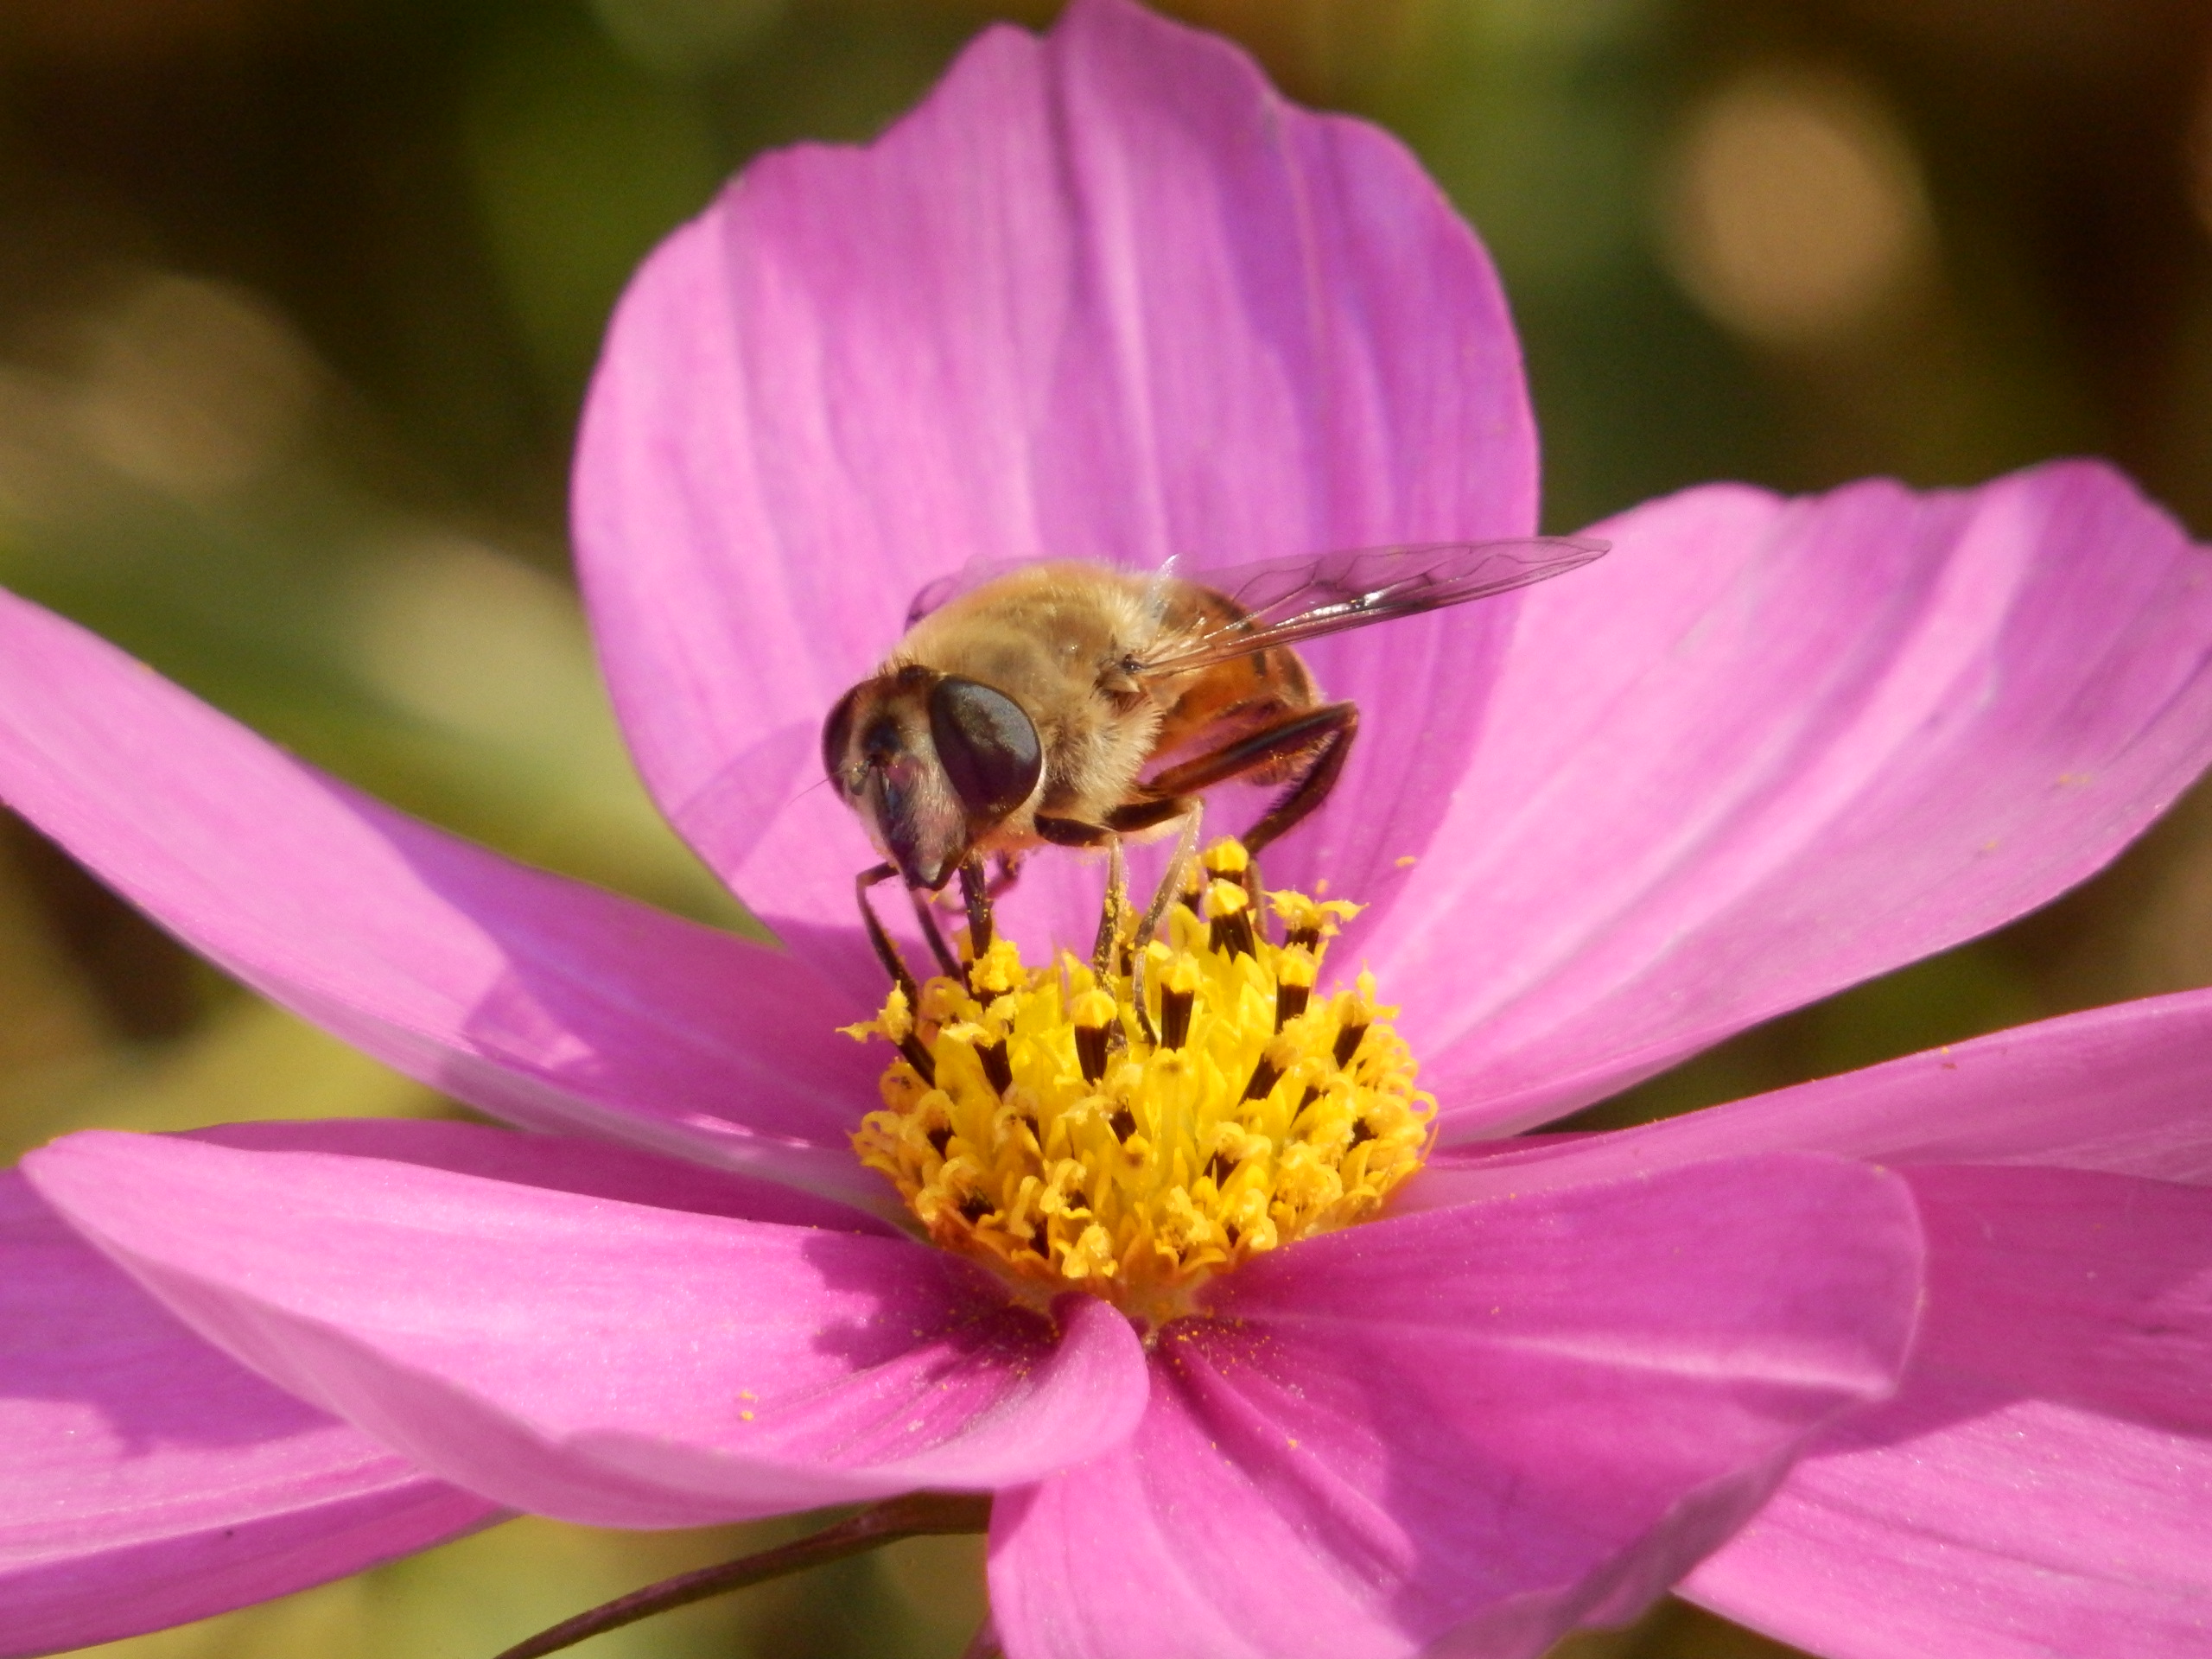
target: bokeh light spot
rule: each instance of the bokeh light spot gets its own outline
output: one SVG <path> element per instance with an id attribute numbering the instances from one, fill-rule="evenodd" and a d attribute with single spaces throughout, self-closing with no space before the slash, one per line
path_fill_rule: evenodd
<path id="1" fill-rule="evenodd" d="M 1691 296 L 1722 326 L 1764 345 L 1816 346 L 1850 336 L 1879 316 L 1933 262 L 1932 227 L 1919 165 L 1897 119 L 1866 86 L 1843 75 L 1764 67 L 1744 73 L 1708 95 L 1692 110 L 1665 170 L 1661 222 L 1669 265 Z"/>
<path id="2" fill-rule="evenodd" d="M 116 308 L 93 322 L 91 347 L 74 408 L 74 424 L 85 445 L 103 461 L 137 482 L 188 499 L 218 495 L 251 484 L 293 453 L 313 403 L 318 373 L 312 353 L 285 320 L 257 296 L 232 284 L 159 272 L 136 282 Z"/>

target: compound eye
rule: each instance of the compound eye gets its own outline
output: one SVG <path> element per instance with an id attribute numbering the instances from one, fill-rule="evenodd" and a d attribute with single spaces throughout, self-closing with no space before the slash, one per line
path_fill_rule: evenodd
<path id="1" fill-rule="evenodd" d="M 1042 770 L 1041 746 L 1033 722 L 1013 700 L 988 686 L 961 677 L 947 676 L 931 690 L 929 704 L 931 734 L 941 766 L 973 825 L 979 829 L 998 823 L 1027 800 L 1035 788 Z"/>
<path id="2" fill-rule="evenodd" d="M 850 795 L 852 782 L 846 772 L 856 702 L 864 685 L 855 685 L 838 701 L 825 721 L 822 739 L 823 762 L 826 775 L 841 791 Z"/>

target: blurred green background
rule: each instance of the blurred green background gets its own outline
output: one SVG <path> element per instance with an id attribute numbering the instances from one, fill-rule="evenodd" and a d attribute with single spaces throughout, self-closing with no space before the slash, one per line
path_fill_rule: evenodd
<path id="1" fill-rule="evenodd" d="M 1046 22 L 1053 8 L 939 0 L 11 0 L 0 12 L 0 581 L 82 620 L 287 745 L 415 810 L 514 853 L 714 920 L 737 914 L 653 816 L 629 772 L 597 687 L 567 570 L 561 504 L 573 418 L 607 307 L 636 259 L 756 149 L 804 137 L 864 138 L 912 99 L 988 17 Z M 2212 13 L 2197 0 L 1189 0 L 1169 9 L 1243 39 L 1296 97 L 1372 116 L 1405 136 L 1481 229 L 1502 265 L 1523 332 L 1547 447 L 1547 527 L 1566 531 L 1656 492 L 1720 475 L 1807 489 L 1878 471 L 1925 485 L 1966 481 L 2064 450 L 2113 455 L 2202 534 L 2212 529 Z M 86 1124 L 153 1128 L 248 1117 L 457 1109 L 254 1001 L 168 943 L 19 823 L 0 814 L 0 1134 L 9 1154 Z M 2199 792 L 2103 879 L 1998 935 L 1776 1023 L 1583 1116 L 1596 1124 L 1686 1108 L 2074 1007 L 2212 981 L 2212 797 Z M 791 1529 L 626 1536 L 529 1520 L 289 1601 L 98 1651 L 137 1659 L 300 1655 L 478 1659 L 582 1605 Z M 959 1539 L 925 1541 L 601 1639 L 581 1652 L 637 1656 L 957 1656 L 980 1614 L 979 1549 Z M 1773 1644 L 1672 1604 L 1632 1631 L 1569 1643 L 1580 1657 L 1780 1655 Z"/>

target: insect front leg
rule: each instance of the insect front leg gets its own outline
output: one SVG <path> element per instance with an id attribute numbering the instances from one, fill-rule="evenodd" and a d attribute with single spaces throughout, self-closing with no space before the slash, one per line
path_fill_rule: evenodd
<path id="1" fill-rule="evenodd" d="M 963 970 L 947 943 L 937 918 L 931 896 L 922 888 L 910 886 L 908 891 L 919 926 L 942 971 L 950 977 L 963 978 Z"/>
<path id="2" fill-rule="evenodd" d="M 918 986 L 897 947 L 874 910 L 868 896 L 873 887 L 899 874 L 896 866 L 887 861 L 860 873 L 855 880 L 855 894 L 863 925 L 874 952 L 897 987 L 906 994 L 911 1009 L 919 1008 Z"/>
<path id="3" fill-rule="evenodd" d="M 918 987 L 896 946 L 874 911 L 868 894 L 874 887 L 900 874 L 893 864 L 887 862 L 861 872 L 855 880 L 856 898 L 865 929 L 879 959 L 906 1000 L 909 1014 L 918 1018 L 920 1002 Z M 925 1084 L 935 1084 L 934 1059 L 912 1028 L 899 1045 L 900 1051 Z"/>

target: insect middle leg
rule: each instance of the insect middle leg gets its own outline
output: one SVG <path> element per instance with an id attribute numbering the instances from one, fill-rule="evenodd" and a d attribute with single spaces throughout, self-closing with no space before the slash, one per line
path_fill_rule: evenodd
<path id="1" fill-rule="evenodd" d="M 961 891 L 969 927 L 969 961 L 980 962 L 995 938 L 995 921 L 989 881 L 982 855 L 970 851 L 960 864 L 958 872 Z"/>
<path id="2" fill-rule="evenodd" d="M 1203 801 L 1194 798 L 1188 801 L 1174 851 L 1135 930 L 1132 948 L 1130 1001 L 1141 1030 L 1147 1041 L 1157 1044 L 1158 1037 L 1146 1005 L 1146 975 L 1147 949 L 1168 907 L 1182 890 L 1184 874 L 1195 859 L 1203 819 Z"/>
<path id="3" fill-rule="evenodd" d="M 1117 948 L 1120 943 L 1122 919 L 1128 907 L 1126 856 L 1121 837 L 1116 836 L 1108 841 L 1109 874 L 1098 930 L 1095 938 L 1092 962 L 1094 977 L 1103 985 L 1110 985 L 1116 976 Z"/>
<path id="4" fill-rule="evenodd" d="M 1185 874 L 1195 861 L 1203 818 L 1203 801 L 1194 798 L 1185 803 L 1185 810 L 1175 849 L 1139 925 L 1135 946 L 1138 962 L 1136 985 L 1139 1004 L 1141 1008 L 1141 963 L 1144 948 L 1150 942 L 1168 907 L 1183 891 Z"/>

